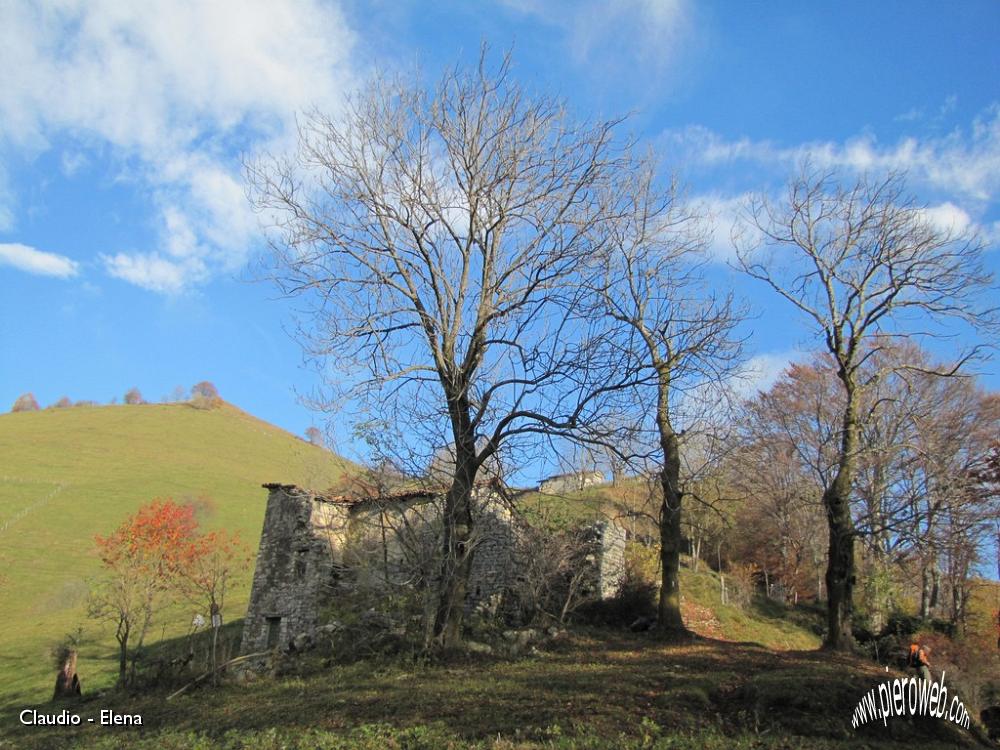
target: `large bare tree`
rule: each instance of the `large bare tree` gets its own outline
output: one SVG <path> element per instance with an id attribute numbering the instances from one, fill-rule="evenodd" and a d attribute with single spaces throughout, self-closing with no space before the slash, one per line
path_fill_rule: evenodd
<path id="1" fill-rule="evenodd" d="M 710 464 L 714 446 L 723 444 L 711 430 L 718 422 L 708 418 L 707 403 L 716 404 L 740 360 L 741 342 L 732 333 L 741 317 L 731 294 L 716 296 L 703 281 L 707 242 L 701 218 L 682 198 L 676 184 L 658 185 L 655 161 L 647 158 L 641 171 L 616 190 L 627 200 L 623 220 L 614 224 L 602 257 L 603 277 L 599 293 L 603 313 L 618 326 L 618 345 L 629 354 L 638 377 L 632 414 L 638 428 L 647 428 L 652 437 L 653 450 L 641 456 L 655 464 L 659 495 L 658 517 L 661 571 L 658 626 L 662 634 L 675 637 L 686 632 L 681 613 L 679 572 L 682 543 L 682 504 L 701 468 Z"/>
<path id="2" fill-rule="evenodd" d="M 995 311 L 983 307 L 981 296 L 993 281 L 981 264 L 982 245 L 975 236 L 935 226 L 921 207 L 905 192 L 902 176 L 879 178 L 862 177 L 845 187 L 834 173 L 813 173 L 807 168 L 790 183 L 786 200 L 773 201 L 761 195 L 751 199 L 747 207 L 749 229 L 738 243 L 738 264 L 746 274 L 764 283 L 799 310 L 815 334 L 823 340 L 843 391 L 836 466 L 821 495 L 828 522 L 829 542 L 826 580 L 828 595 L 828 630 L 823 646 L 840 651 L 854 647 L 851 629 L 855 575 L 854 545 L 856 533 L 850 500 L 857 471 L 863 398 L 880 374 L 862 375 L 865 362 L 882 350 L 882 342 L 894 334 L 918 335 L 940 333 L 944 324 L 961 321 L 978 328 L 995 326 Z M 957 357 L 953 373 L 979 350 L 974 346 Z"/>
<path id="3" fill-rule="evenodd" d="M 618 219 L 621 201 L 607 187 L 630 168 L 627 150 L 613 135 L 619 121 L 575 122 L 558 99 L 528 95 L 510 76 L 508 58 L 491 70 L 485 50 L 477 67 L 449 70 L 433 88 L 404 78 L 377 75 L 334 117 L 315 112 L 303 116 L 295 154 L 248 163 L 246 170 L 252 201 L 270 221 L 272 275 L 283 291 L 308 303 L 302 329 L 311 352 L 322 358 L 344 404 L 361 413 L 367 430 L 386 428 L 417 444 L 428 459 L 444 447 L 453 459 L 446 498 L 440 596 L 434 632 L 446 648 L 460 643 L 467 581 L 476 542 L 471 502 L 480 469 L 504 446 L 575 434 L 596 423 L 601 399 L 616 388 L 607 374 L 602 328 L 577 313 L 581 279 L 608 233 L 604 225 Z"/>

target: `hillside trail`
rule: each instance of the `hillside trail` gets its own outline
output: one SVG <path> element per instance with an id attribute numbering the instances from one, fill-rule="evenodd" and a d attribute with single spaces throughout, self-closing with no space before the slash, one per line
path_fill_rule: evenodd
<path id="1" fill-rule="evenodd" d="M 65 489 L 67 485 L 61 483 L 53 484 L 53 489 L 47 494 L 31 502 L 8 518 L 0 522 L 0 534 L 5 533 L 8 529 L 22 520 L 28 515 L 44 507 Z M 6 483 L 39 484 L 47 484 L 47 483 L 6 476 L 0 477 L 0 482 Z"/>

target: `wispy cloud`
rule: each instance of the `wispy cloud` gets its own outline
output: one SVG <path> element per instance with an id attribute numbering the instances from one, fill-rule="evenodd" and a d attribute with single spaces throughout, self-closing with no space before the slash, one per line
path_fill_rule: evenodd
<path id="1" fill-rule="evenodd" d="M 76 276 L 79 272 L 79 264 L 68 257 L 54 253 L 41 251 L 26 245 L 15 243 L 0 244 L 0 264 L 7 265 L 32 274 L 65 278 Z"/>
<path id="2" fill-rule="evenodd" d="M 803 357 L 803 352 L 796 350 L 781 351 L 761 353 L 750 358 L 740 374 L 731 379 L 731 390 L 737 395 L 744 398 L 753 397 L 759 392 L 768 390 L 788 368 L 795 361 Z"/>
<path id="3" fill-rule="evenodd" d="M 160 211 L 158 248 L 132 256 L 112 254 L 119 277 L 158 291 L 196 283 L 244 261 L 251 246 L 254 222 L 240 188 L 237 153 L 288 138 L 296 111 L 314 105 L 333 109 L 353 80 L 350 55 L 355 38 L 337 4 L 315 0 L 180 0 L 152 12 L 149 6 L 121 0 L 81 0 L 44 4 L 13 0 L 0 8 L 0 69 L 0 140 L 22 149 L 44 150 L 56 136 L 77 139 L 79 147 L 64 167 L 69 174 L 84 161 L 87 146 L 107 147 L 130 166 L 129 177 L 146 187 Z"/>
<path id="4" fill-rule="evenodd" d="M 531 17 L 550 26 L 561 29 L 572 58 L 581 65 L 599 65 L 598 69 L 604 69 L 616 62 L 622 65 L 641 63 L 647 68 L 664 69 L 685 46 L 681 41 L 689 36 L 693 27 L 692 8 L 688 0 L 501 0 L 502 4 L 514 12 Z M 622 45 L 622 39 L 629 39 L 629 44 Z"/>
<path id="5" fill-rule="evenodd" d="M 177 294 L 193 283 L 200 281 L 207 274 L 204 264 L 199 258 L 191 258 L 180 261 L 165 258 L 157 253 L 137 254 L 119 253 L 111 256 L 105 255 L 100 256 L 108 274 L 148 290 L 165 294 Z"/>
<path id="6" fill-rule="evenodd" d="M 749 231 L 742 220 L 742 209 L 749 196 L 745 193 L 733 196 L 718 194 L 708 194 L 694 197 L 692 202 L 699 214 L 704 217 L 708 230 L 708 254 L 713 260 L 724 262 L 735 260 L 735 247 L 732 236 L 735 228 L 740 227 L 742 231 Z"/>
<path id="7" fill-rule="evenodd" d="M 861 135 L 841 142 L 817 141 L 794 145 L 781 145 L 769 140 L 727 139 L 702 126 L 693 126 L 664 133 L 660 143 L 666 150 L 690 163 L 714 166 L 746 161 L 786 170 L 806 159 L 819 168 L 843 168 L 857 172 L 874 171 L 905 171 L 912 180 L 965 199 L 983 202 L 993 201 L 1000 190 L 1000 105 L 994 105 L 963 129 L 956 129 L 946 135 L 928 137 L 906 136 L 891 144 L 882 144 L 872 135 Z"/>

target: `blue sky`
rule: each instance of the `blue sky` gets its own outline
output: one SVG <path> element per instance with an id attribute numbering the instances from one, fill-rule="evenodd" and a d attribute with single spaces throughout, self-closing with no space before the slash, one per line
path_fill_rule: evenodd
<path id="1" fill-rule="evenodd" d="M 443 66 L 474 58 L 483 39 L 499 51 L 513 46 L 514 74 L 530 88 L 558 93 L 583 117 L 632 113 L 628 129 L 655 148 L 716 225 L 714 277 L 746 296 L 757 313 L 748 349 L 759 384 L 767 384 L 797 352 L 813 346 L 787 307 L 727 271 L 728 227 L 747 191 L 776 191 L 802 158 L 852 174 L 865 170 L 907 169 L 909 186 L 941 225 L 977 228 L 993 248 L 1000 237 L 1000 4 L 993 2 L 778 3 L 653 0 L 358 3 L 278 0 L 177 1 L 150 12 L 146 4 L 101 0 L 36 3 L 13 0 L 0 8 L 0 409 L 30 390 L 44 406 L 63 396 L 105 402 L 136 385 L 150 401 L 208 378 L 224 398 L 299 435 L 317 420 L 296 398 L 317 383 L 289 334 L 294 306 L 254 278 L 249 264 L 261 249 L 261 233 L 243 195 L 239 155 L 289 147 L 296 112 L 313 105 L 335 112 L 342 97 L 375 69 L 420 69 L 432 79 Z M 1000 387 L 996 362 L 985 367 L 984 384 Z M 997 271 L 1000 252 L 991 249 L 986 263 Z"/>

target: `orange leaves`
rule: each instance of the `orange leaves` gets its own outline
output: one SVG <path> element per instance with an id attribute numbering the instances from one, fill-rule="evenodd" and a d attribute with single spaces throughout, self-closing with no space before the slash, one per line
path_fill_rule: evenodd
<path id="1" fill-rule="evenodd" d="M 142 572 L 168 576 L 182 564 L 191 540 L 195 535 L 197 527 L 193 506 L 176 504 L 170 499 L 163 500 L 157 499 L 142 507 L 107 537 L 96 535 L 95 539 L 102 562 L 108 567 L 117 568 L 124 565 Z"/>
<path id="2" fill-rule="evenodd" d="M 203 534 L 198 533 L 198 523 L 195 516 L 196 507 L 191 504 L 180 505 L 169 499 L 156 499 L 143 506 L 109 535 L 94 537 L 100 557 L 105 566 L 120 575 L 154 578 L 160 588 L 176 587 L 187 588 L 188 583 L 202 590 L 210 586 L 211 570 L 221 567 L 228 569 L 245 558 L 244 549 L 237 535 L 222 531 L 213 531 Z"/>

